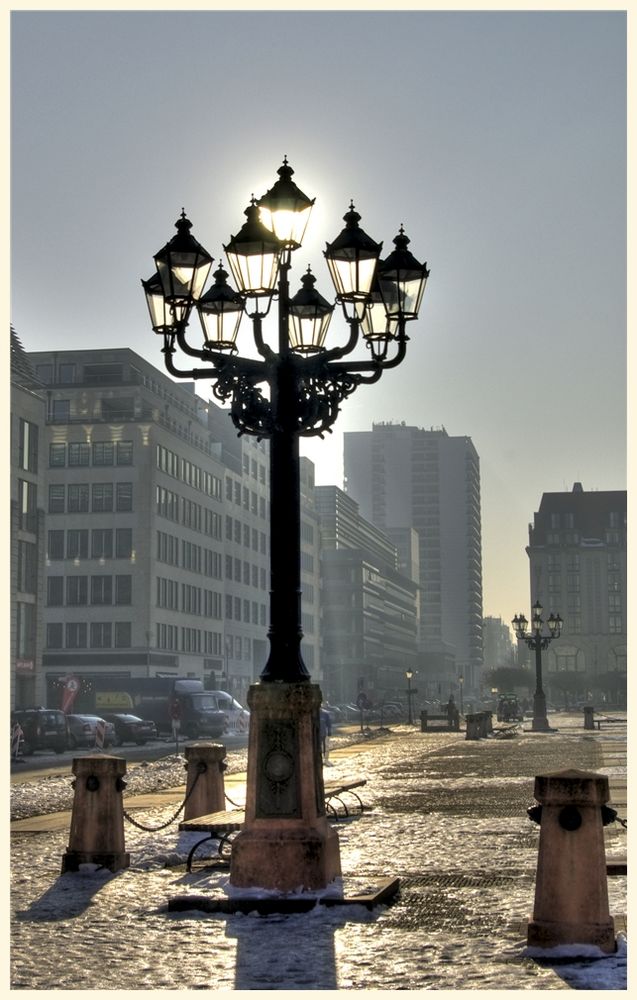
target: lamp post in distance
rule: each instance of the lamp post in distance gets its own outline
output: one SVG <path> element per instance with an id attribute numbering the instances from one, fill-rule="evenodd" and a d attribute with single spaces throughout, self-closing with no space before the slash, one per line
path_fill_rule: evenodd
<path id="1" fill-rule="evenodd" d="M 552 731 L 547 718 L 546 701 L 542 680 L 542 651 L 547 649 L 552 641 L 560 637 L 563 621 L 559 614 L 550 613 L 547 623 L 549 630 L 548 634 L 543 633 L 544 621 L 542 617 L 543 606 L 537 599 L 532 609 L 533 614 L 530 631 L 527 631 L 528 622 L 523 614 L 516 615 L 512 621 L 515 634 L 518 640 L 526 642 L 527 646 L 535 652 L 536 687 L 534 696 L 532 730 L 546 732 Z"/>

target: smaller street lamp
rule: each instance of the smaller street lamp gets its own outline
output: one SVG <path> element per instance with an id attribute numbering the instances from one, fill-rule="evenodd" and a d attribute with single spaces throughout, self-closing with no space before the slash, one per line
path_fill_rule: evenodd
<path id="1" fill-rule="evenodd" d="M 548 722 L 546 708 L 546 700 L 542 685 L 542 650 L 546 650 L 552 640 L 560 637 L 563 622 L 559 614 L 550 613 L 547 623 L 549 630 L 549 634 L 543 634 L 544 621 L 542 617 L 543 607 L 537 599 L 532 609 L 531 630 L 527 632 L 528 621 L 523 614 L 516 615 L 512 621 L 516 637 L 527 644 L 529 648 L 535 650 L 536 680 L 536 688 L 534 697 L 532 731 L 551 731 Z"/>
<path id="2" fill-rule="evenodd" d="M 408 722 L 409 725 L 413 725 L 412 699 L 414 694 L 417 693 L 415 689 L 412 689 L 411 683 L 413 676 L 413 670 L 407 670 L 405 674 L 407 681 Z"/>

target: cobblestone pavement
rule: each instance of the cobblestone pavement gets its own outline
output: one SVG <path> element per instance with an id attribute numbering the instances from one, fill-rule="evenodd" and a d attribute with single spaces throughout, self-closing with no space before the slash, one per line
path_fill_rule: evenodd
<path id="1" fill-rule="evenodd" d="M 308 914 L 267 916 L 166 912 L 167 899 L 188 892 L 220 894 L 228 874 L 205 865 L 188 874 L 184 862 L 194 835 L 179 834 L 176 825 L 158 834 L 126 828 L 131 867 L 115 875 L 92 870 L 60 876 L 60 862 L 68 840 L 65 829 L 13 833 L 11 853 L 12 911 L 11 985 L 15 989 L 408 989 L 546 989 L 591 988 L 591 973 L 605 989 L 605 962 L 584 963 L 580 985 L 573 967 L 539 962 L 524 955 L 524 920 L 532 911 L 539 831 L 525 813 L 533 801 L 533 777 L 572 766 L 609 774 L 612 806 L 626 816 L 626 728 L 621 723 L 598 732 L 584 732 L 578 716 L 555 715 L 559 732 L 548 734 L 519 733 L 515 738 L 466 741 L 463 734 L 429 734 L 398 726 L 388 735 L 334 752 L 328 777 L 366 776 L 364 799 L 372 810 L 339 825 L 344 894 L 371 889 L 390 876 L 401 877 L 401 892 L 393 904 L 372 910 L 317 907 Z M 626 913 L 626 877 L 609 878 L 610 911 L 614 914 Z M 142 815 L 145 824 L 157 826 L 174 812 L 176 798 L 168 797 Z M 606 828 L 607 855 L 626 854 L 626 832 L 618 823 Z"/>

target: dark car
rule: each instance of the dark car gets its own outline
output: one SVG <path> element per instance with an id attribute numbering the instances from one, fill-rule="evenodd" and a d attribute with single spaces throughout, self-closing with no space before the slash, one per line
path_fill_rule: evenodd
<path id="1" fill-rule="evenodd" d="M 107 721 L 99 716 L 87 714 L 67 714 L 67 720 L 69 731 L 69 745 L 71 749 L 79 747 L 96 747 L 96 732 L 98 723 L 102 723 L 105 728 L 103 747 L 111 746 L 115 739 L 115 728 L 112 722 Z"/>
<path id="2" fill-rule="evenodd" d="M 65 714 L 60 710 L 41 708 L 18 710 L 11 713 L 11 729 L 18 723 L 22 731 L 20 750 L 26 756 L 37 750 L 51 750 L 57 753 L 61 753 L 68 749 L 68 728 Z"/>
<path id="3" fill-rule="evenodd" d="M 111 713 L 103 715 L 106 721 L 113 723 L 115 731 L 114 740 L 114 745 L 120 745 L 126 742 L 132 742 L 142 746 L 150 739 L 157 738 L 158 732 L 154 722 L 142 719 L 132 714 L 126 713 Z"/>

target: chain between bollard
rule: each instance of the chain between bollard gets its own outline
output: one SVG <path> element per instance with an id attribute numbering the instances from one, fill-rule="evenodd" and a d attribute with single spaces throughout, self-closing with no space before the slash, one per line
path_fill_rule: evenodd
<path id="1" fill-rule="evenodd" d="M 136 820 L 123 808 L 123 815 L 125 819 L 138 829 L 147 832 L 158 832 L 170 826 L 177 818 L 184 808 L 186 803 L 192 794 L 199 778 L 201 774 L 205 772 L 206 766 L 200 762 L 192 785 L 181 804 L 173 815 L 165 822 L 158 826 L 150 827 L 142 824 Z"/>

